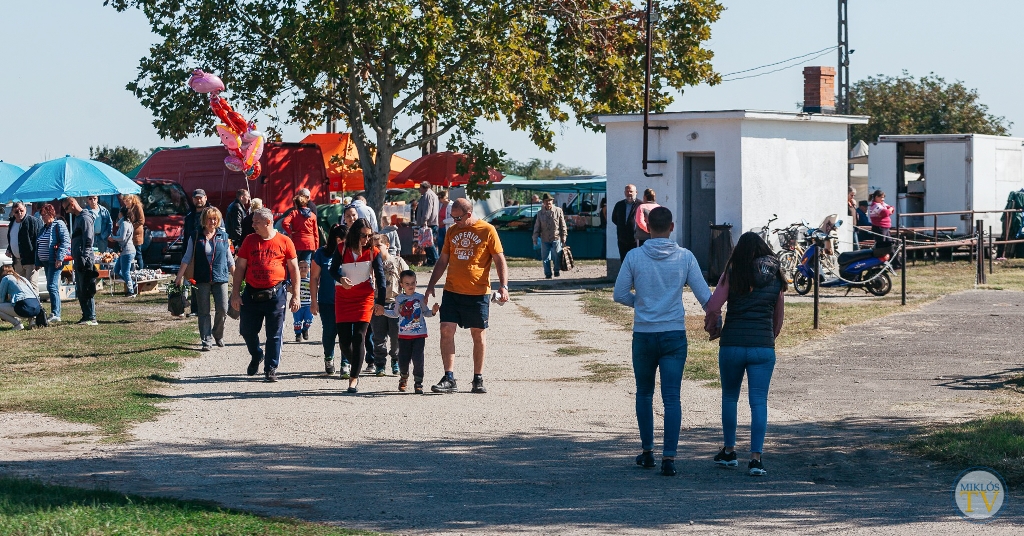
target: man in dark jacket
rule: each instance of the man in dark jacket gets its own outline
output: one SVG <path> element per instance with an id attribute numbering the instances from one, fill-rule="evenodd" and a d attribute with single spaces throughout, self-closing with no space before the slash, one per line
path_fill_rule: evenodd
<path id="1" fill-rule="evenodd" d="M 242 222 L 249 213 L 251 199 L 248 189 L 239 189 L 236 193 L 236 200 L 229 205 L 225 223 L 227 233 L 236 250 L 240 247 L 243 236 L 242 234 L 243 228 Z"/>
<path id="2" fill-rule="evenodd" d="M 12 258 L 15 271 L 31 282 L 35 272 L 35 254 L 38 235 L 43 225 L 37 217 L 27 215 L 27 207 L 19 201 L 14 203 L 11 212 L 12 219 L 8 228 L 8 242 L 7 255 Z"/>
<path id="3" fill-rule="evenodd" d="M 620 257 L 620 261 L 624 260 L 627 253 L 632 249 L 636 247 L 636 240 L 634 235 L 635 229 L 635 212 L 640 203 L 637 200 L 637 189 L 635 185 L 629 184 L 624 189 L 625 199 L 618 201 L 613 208 L 612 217 L 612 223 L 616 225 L 617 240 Z"/>
<path id="4" fill-rule="evenodd" d="M 92 213 L 82 208 L 74 198 L 66 198 L 61 200 L 62 207 L 65 213 L 70 213 L 73 218 L 73 222 L 71 238 L 71 253 L 76 285 L 76 294 L 82 310 L 82 319 L 76 324 L 94 326 L 98 325 L 96 318 L 94 297 L 96 293 L 96 283 L 99 273 L 95 270 L 93 254 L 94 232 L 94 221 Z"/>

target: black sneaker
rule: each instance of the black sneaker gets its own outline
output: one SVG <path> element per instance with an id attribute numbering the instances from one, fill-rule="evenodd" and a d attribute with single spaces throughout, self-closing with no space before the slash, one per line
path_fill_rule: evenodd
<path id="1" fill-rule="evenodd" d="M 325 359 L 324 363 L 325 371 L 326 375 L 331 375 L 335 372 L 335 368 L 333 359 Z"/>
<path id="2" fill-rule="evenodd" d="M 453 393 L 458 391 L 456 382 L 454 378 L 450 379 L 446 375 L 435 385 L 431 387 L 432 392 L 439 393 Z"/>
<path id="3" fill-rule="evenodd" d="M 276 368 L 267 368 L 265 371 L 265 378 L 267 382 L 277 382 Z"/>
<path id="4" fill-rule="evenodd" d="M 414 384 L 414 390 L 415 394 L 424 394 L 423 384 L 418 382 Z"/>
<path id="5" fill-rule="evenodd" d="M 734 467 L 738 466 L 737 455 L 735 451 L 727 453 L 723 447 L 718 454 L 715 455 L 714 462 L 719 465 L 725 467 Z"/>
<path id="6" fill-rule="evenodd" d="M 264 360 L 261 358 L 258 359 L 254 358 L 250 362 L 247 368 L 247 376 L 253 376 L 257 374 L 260 363 Z"/>
<path id="7" fill-rule="evenodd" d="M 471 392 L 477 394 L 483 394 L 487 393 L 487 389 L 484 387 L 482 378 L 475 378 L 472 383 L 472 387 Z"/>
<path id="8" fill-rule="evenodd" d="M 652 468 L 656 466 L 656 463 L 652 452 L 644 452 L 636 457 L 636 464 L 645 468 Z"/>
<path id="9" fill-rule="evenodd" d="M 674 459 L 663 459 L 662 463 L 661 472 L 662 476 L 676 476 L 677 472 L 674 465 Z"/>
<path id="10" fill-rule="evenodd" d="M 307 341 L 309 337 L 308 334 L 308 330 L 305 329 L 301 331 L 301 336 L 303 341 Z"/>
<path id="11" fill-rule="evenodd" d="M 767 474 L 767 472 L 762 463 L 761 460 L 752 460 L 748 463 L 748 475 L 753 476 L 763 476 Z"/>
<path id="12" fill-rule="evenodd" d="M 295 333 L 295 342 L 302 342 L 302 338 L 301 333 Z"/>

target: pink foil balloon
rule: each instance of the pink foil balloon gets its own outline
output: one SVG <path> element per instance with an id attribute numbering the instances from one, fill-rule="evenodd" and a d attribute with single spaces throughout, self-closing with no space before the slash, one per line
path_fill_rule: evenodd
<path id="1" fill-rule="evenodd" d="M 226 125 L 216 125 L 216 131 L 223 145 L 230 150 L 238 149 L 241 145 L 241 141 L 238 135 Z"/>
<path id="2" fill-rule="evenodd" d="M 199 93 L 212 93 L 216 94 L 225 89 L 224 82 L 217 76 L 210 73 L 206 73 L 201 70 L 195 69 L 192 74 L 188 84 L 193 90 Z"/>

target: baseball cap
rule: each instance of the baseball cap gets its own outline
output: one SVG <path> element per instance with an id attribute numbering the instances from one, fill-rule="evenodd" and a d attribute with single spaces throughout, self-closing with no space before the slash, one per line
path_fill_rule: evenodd
<path id="1" fill-rule="evenodd" d="M 195 189 L 193 192 L 192 196 L 195 197 L 203 196 L 203 197 L 207 196 L 207 195 L 204 189 Z"/>

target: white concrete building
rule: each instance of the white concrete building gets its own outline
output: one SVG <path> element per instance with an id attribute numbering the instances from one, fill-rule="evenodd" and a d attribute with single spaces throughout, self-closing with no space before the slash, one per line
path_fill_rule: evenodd
<path id="1" fill-rule="evenodd" d="M 853 223 L 847 215 L 848 124 L 866 124 L 869 117 L 795 112 L 734 110 L 724 111 L 669 112 L 650 115 L 650 125 L 668 128 L 649 132 L 649 159 L 667 161 L 661 164 L 649 164 L 648 173 L 655 176 L 645 176 L 642 169 L 643 115 L 598 115 L 595 120 L 606 126 L 608 196 L 608 220 L 627 183 L 636 185 L 641 195 L 646 187 L 655 189 L 658 203 L 672 210 L 675 222 L 674 240 L 694 253 L 704 270 L 708 267 L 710 244 L 709 223 L 733 225 L 732 236 L 735 242 L 742 232 L 763 226 L 776 213 L 779 219 L 772 226 L 779 227 L 805 219 L 816 225 L 828 214 L 838 214 L 845 224 L 840 228 L 841 249 L 851 249 Z M 615 228 L 610 222 L 606 235 L 609 273 L 615 275 L 620 265 Z"/>
<path id="2" fill-rule="evenodd" d="M 1024 139 L 1000 136 L 973 134 L 942 134 L 938 135 L 883 135 L 869 150 L 869 190 L 880 189 L 884 191 L 888 202 L 895 205 L 901 213 L 936 212 L 975 210 L 1002 210 L 1010 192 L 1024 187 Z M 955 215 L 938 217 L 938 226 L 957 227 L 957 233 L 972 233 L 974 220 L 981 219 L 1001 237 L 1000 214 L 978 214 L 972 218 Z M 904 226 L 933 226 L 933 217 L 910 217 L 903 221 Z M 924 171 L 924 180 L 920 179 L 917 171 Z"/>

